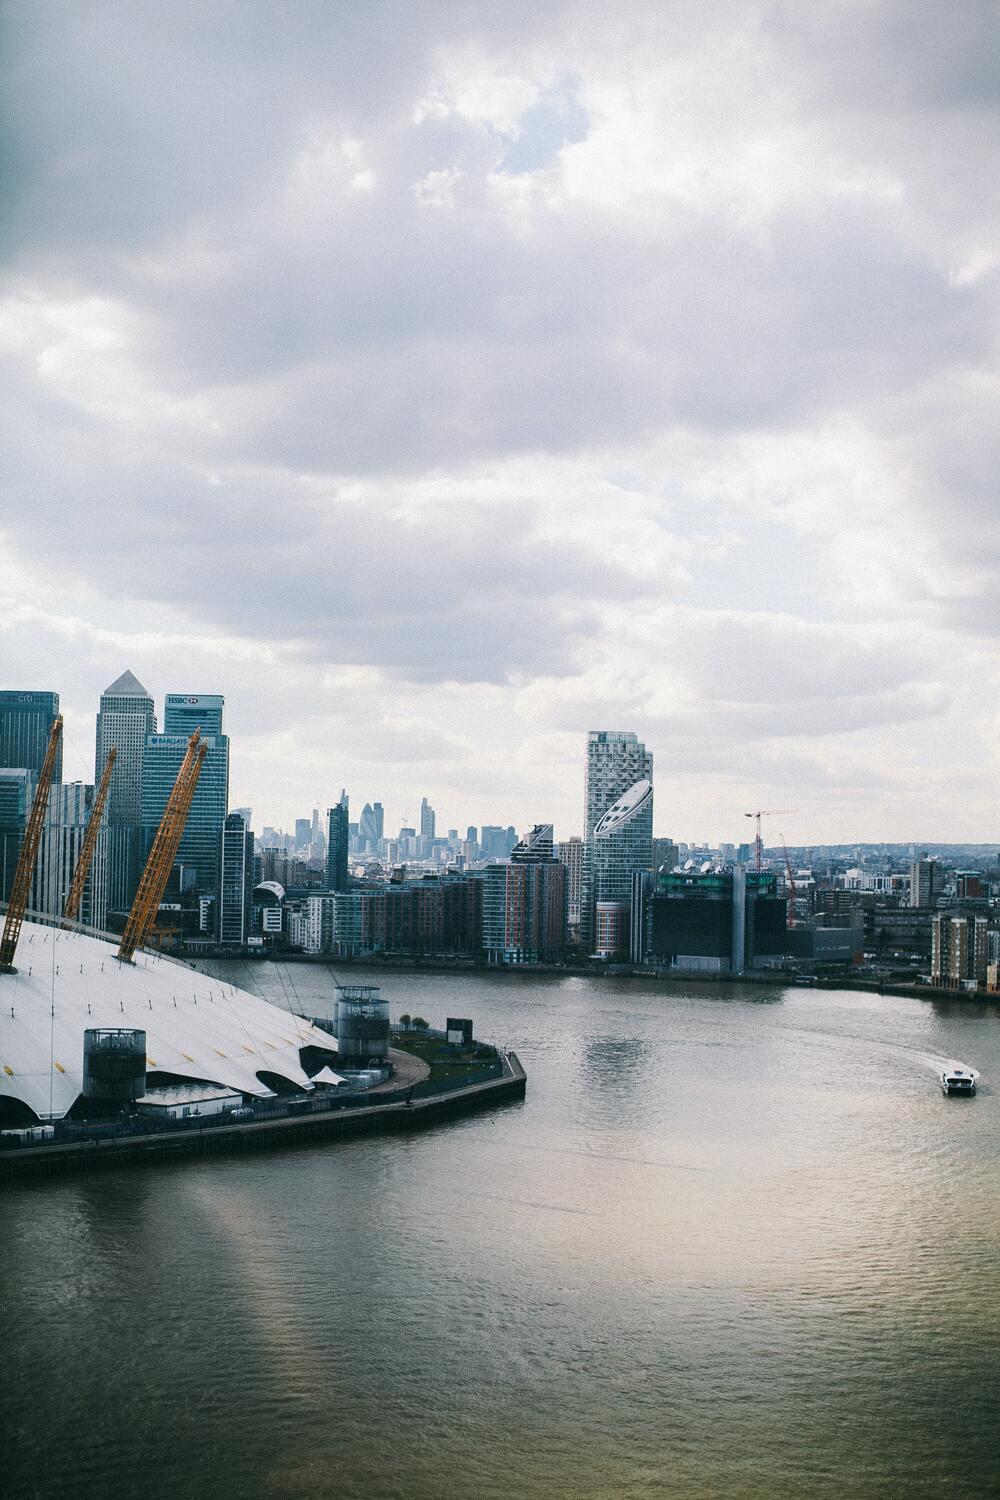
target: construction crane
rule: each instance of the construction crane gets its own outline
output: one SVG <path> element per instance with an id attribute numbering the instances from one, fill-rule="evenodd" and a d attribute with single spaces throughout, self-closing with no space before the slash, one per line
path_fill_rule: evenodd
<path id="1" fill-rule="evenodd" d="M 795 926 L 797 913 L 796 908 L 797 894 L 786 842 L 782 834 L 782 845 L 784 853 L 787 886 L 789 894 L 787 904 L 787 926 L 791 928 Z"/>
<path id="2" fill-rule="evenodd" d="M 135 950 L 148 940 L 179 846 L 208 746 L 199 742 L 201 729 L 196 729 L 191 738 L 158 828 L 133 902 L 117 956 L 123 962 L 132 962 Z"/>
<path id="3" fill-rule="evenodd" d="M 14 959 L 23 919 L 30 893 L 31 883 L 39 847 L 63 724 L 62 716 L 57 716 L 53 723 L 31 810 L 22 842 L 8 905 L 0 947 L 0 973 L 14 973 Z"/>
<path id="4" fill-rule="evenodd" d="M 761 832 L 761 819 L 766 816 L 771 816 L 791 814 L 798 810 L 782 809 L 778 810 L 761 810 L 745 813 L 746 817 L 755 819 L 756 823 L 755 858 L 755 869 L 758 873 L 762 867 L 762 858 L 763 848 Z"/>
<path id="5" fill-rule="evenodd" d="M 80 908 L 84 890 L 94 855 L 108 796 L 112 772 L 117 753 L 116 748 L 112 746 L 109 750 L 79 857 L 65 904 L 63 916 L 66 922 L 74 921 Z"/>

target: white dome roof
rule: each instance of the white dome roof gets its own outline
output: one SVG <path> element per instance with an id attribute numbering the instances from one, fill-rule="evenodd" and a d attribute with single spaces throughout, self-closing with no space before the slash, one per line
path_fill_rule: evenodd
<path id="1" fill-rule="evenodd" d="M 114 943 L 73 931 L 66 931 L 25 920 L 15 959 L 17 974 L 0 974 L 0 1098 L 21 1100 L 41 1118 L 61 1118 L 82 1092 L 84 1030 L 91 1028 L 137 1028 L 147 1032 L 147 1069 L 198 1081 L 210 1081 L 260 1098 L 272 1093 L 257 1075 L 269 1071 L 303 1091 L 313 1087 L 300 1062 L 299 1049 L 312 1045 L 336 1053 L 337 1039 L 298 1016 L 165 956 L 138 952 L 133 965 L 118 962 Z"/>

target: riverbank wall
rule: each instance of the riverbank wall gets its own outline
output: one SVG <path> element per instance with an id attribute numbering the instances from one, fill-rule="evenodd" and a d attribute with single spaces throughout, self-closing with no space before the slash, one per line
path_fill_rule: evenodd
<path id="1" fill-rule="evenodd" d="M 0 1152 L 0 1185 L 75 1172 L 161 1164 L 187 1159 L 323 1143 L 365 1135 L 417 1131 L 471 1112 L 495 1108 L 525 1098 L 526 1075 L 515 1053 L 506 1053 L 503 1076 L 461 1086 L 427 1097 L 410 1099 L 389 1097 L 366 1107 L 162 1133 L 48 1146 L 34 1145 Z"/>

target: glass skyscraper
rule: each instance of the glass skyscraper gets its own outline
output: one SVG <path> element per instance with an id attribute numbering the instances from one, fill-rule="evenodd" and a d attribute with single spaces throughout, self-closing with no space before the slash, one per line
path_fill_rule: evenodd
<path id="1" fill-rule="evenodd" d="M 239 812 L 233 812 L 226 817 L 222 835 L 220 892 L 218 914 L 218 935 L 221 943 L 243 945 L 249 934 L 249 918 L 254 881 L 253 836 L 247 822 Z"/>
<path id="2" fill-rule="evenodd" d="M 41 771 L 54 719 L 59 715 L 59 695 L 55 692 L 4 690 L 0 692 L 0 768 L 25 769 L 36 774 Z M 53 780 L 60 783 L 62 777 L 62 740 L 60 736 L 56 757 Z"/>
<path id="3" fill-rule="evenodd" d="M 109 749 L 114 748 L 116 753 L 107 806 L 107 834 L 108 852 L 107 905 L 113 911 L 124 911 L 130 907 L 142 869 L 142 780 L 146 738 L 157 730 L 152 697 L 130 670 L 126 671 L 102 693 L 96 726 L 95 784 L 99 784 Z"/>
<path id="4" fill-rule="evenodd" d="M 223 712 L 225 699 L 222 695 L 198 694 L 167 694 L 165 700 L 164 733 L 190 736 L 196 728 L 201 730 L 203 736 L 210 735 L 218 737 L 223 735 Z"/>
<path id="5" fill-rule="evenodd" d="M 219 695 L 170 695 L 165 698 L 165 733 L 146 736 L 142 782 L 142 819 L 144 848 L 149 850 L 187 749 L 191 733 L 198 727 L 207 750 L 176 861 L 193 869 L 196 889 L 206 895 L 218 896 L 223 830 L 228 810 L 229 772 L 229 740 L 221 731 L 224 699 Z"/>
<path id="6" fill-rule="evenodd" d="M 342 892 L 348 890 L 349 836 L 349 810 L 346 793 L 342 793 L 341 802 L 328 810 L 327 877 L 327 887 L 329 891 Z"/>
<path id="7" fill-rule="evenodd" d="M 18 768 L 0 768 L 0 899 L 6 902 L 9 898 L 22 842 L 34 795 L 36 778 L 30 770 Z"/>
<path id="8" fill-rule="evenodd" d="M 585 788 L 585 845 L 581 900 L 581 937 L 592 945 L 595 933 L 595 913 L 598 905 L 623 907 L 626 934 L 628 929 L 627 914 L 631 901 L 632 879 L 634 872 L 652 867 L 653 793 L 652 789 L 653 757 L 634 732 L 591 731 L 588 737 Z"/>

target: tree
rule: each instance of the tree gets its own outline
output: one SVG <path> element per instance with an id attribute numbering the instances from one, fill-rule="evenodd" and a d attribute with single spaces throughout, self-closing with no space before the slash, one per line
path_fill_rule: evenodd
<path id="1" fill-rule="evenodd" d="M 412 1029 L 425 1031 L 429 1029 L 429 1024 L 424 1018 L 417 1016 L 413 1016 L 411 1023 Z"/>
<path id="2" fill-rule="evenodd" d="M 407 1013 L 403 1013 L 399 1018 L 399 1026 L 403 1029 L 409 1029 L 411 1022 L 411 1016 Z"/>

